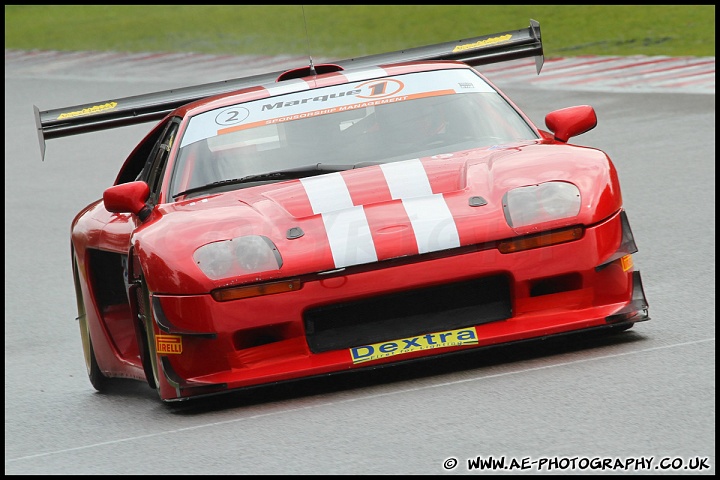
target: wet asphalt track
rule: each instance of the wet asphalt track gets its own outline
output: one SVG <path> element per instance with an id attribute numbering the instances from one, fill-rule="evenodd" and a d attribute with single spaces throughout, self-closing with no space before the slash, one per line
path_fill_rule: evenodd
<path id="1" fill-rule="evenodd" d="M 714 58 L 687 59 L 594 57 L 548 61 L 539 77 L 531 63 L 515 62 L 481 68 L 542 128 L 545 112 L 577 104 L 593 104 L 599 117 L 598 127 L 573 142 L 602 148 L 613 158 L 620 176 L 624 199 L 639 251 L 633 258 L 644 279 L 652 320 L 614 338 L 580 337 L 453 357 L 425 364 L 253 391 L 198 405 L 168 408 L 144 384 L 125 382 L 108 395 L 95 394 L 87 379 L 82 358 L 70 268 L 69 226 L 73 216 L 111 184 L 122 160 L 149 124 L 49 141 L 45 162 L 41 162 L 31 105 L 42 110 L 222 80 L 305 64 L 305 57 L 219 57 L 199 55 L 133 55 L 5 51 L 5 474 L 423 474 L 468 473 L 468 459 L 482 458 L 545 462 L 495 473 L 546 473 L 553 459 L 556 474 L 574 458 L 577 466 L 595 459 L 627 462 L 628 469 L 582 470 L 577 473 L 715 473 L 715 113 Z M 681 470 L 661 469 L 663 458 L 674 460 Z M 691 470 L 699 458 L 709 469 Z"/>

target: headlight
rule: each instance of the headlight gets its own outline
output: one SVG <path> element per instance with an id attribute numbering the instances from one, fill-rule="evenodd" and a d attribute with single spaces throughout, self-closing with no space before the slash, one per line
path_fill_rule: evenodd
<path id="1" fill-rule="evenodd" d="M 281 255 L 271 240 L 264 236 L 252 235 L 211 243 L 198 248 L 193 255 L 194 260 L 199 267 L 210 279 L 214 280 L 253 273 L 276 270 L 282 265 Z"/>
<path id="2" fill-rule="evenodd" d="M 503 200 L 503 205 L 506 221 L 510 227 L 517 228 L 559 219 L 573 217 L 579 213 L 581 205 L 580 191 L 576 186 L 567 182 L 553 181 L 540 184 L 516 188 L 507 192 Z"/>

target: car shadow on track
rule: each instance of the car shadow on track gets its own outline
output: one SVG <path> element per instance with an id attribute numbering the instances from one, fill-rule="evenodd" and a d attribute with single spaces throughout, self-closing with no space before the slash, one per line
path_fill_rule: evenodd
<path id="1" fill-rule="evenodd" d="M 102 391 L 94 391 L 95 395 L 109 398 L 118 397 L 122 397 L 129 400 L 134 399 L 140 400 L 145 399 L 159 401 L 158 393 L 149 386 L 147 382 L 133 379 L 113 378 L 104 386 Z"/>
<path id="2" fill-rule="evenodd" d="M 249 388 L 198 399 L 166 404 L 174 414 L 192 415 L 314 396 L 343 391 L 355 390 L 385 384 L 444 375 L 463 371 L 487 368 L 498 365 L 515 363 L 545 357 L 550 358 L 568 353 L 633 343 L 641 341 L 646 337 L 637 332 L 631 330 L 622 333 L 603 331 L 583 332 L 490 347 L 478 350 L 468 350 L 437 357 L 426 358 L 397 364 L 351 371 Z"/>

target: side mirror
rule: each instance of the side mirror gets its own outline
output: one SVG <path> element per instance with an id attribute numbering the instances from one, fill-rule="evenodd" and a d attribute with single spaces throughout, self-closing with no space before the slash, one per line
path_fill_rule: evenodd
<path id="1" fill-rule="evenodd" d="M 142 222 L 149 216 L 151 209 L 146 203 L 150 193 L 149 185 L 145 182 L 141 181 L 134 181 L 113 186 L 105 190 L 103 194 L 103 200 L 105 208 L 110 212 L 117 213 L 131 213 L 137 215 Z"/>
<path id="2" fill-rule="evenodd" d="M 546 115 L 545 119 L 545 123 L 548 129 L 553 132 L 555 140 L 565 143 L 572 137 L 585 133 L 594 128 L 597 124 L 597 118 L 593 107 L 586 105 L 582 106 L 574 106 L 554 111 Z"/>

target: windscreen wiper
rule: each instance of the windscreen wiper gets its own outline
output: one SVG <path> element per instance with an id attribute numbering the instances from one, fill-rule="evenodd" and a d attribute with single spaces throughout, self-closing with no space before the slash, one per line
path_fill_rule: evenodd
<path id="1" fill-rule="evenodd" d="M 363 162 L 356 164 L 340 164 L 336 165 L 319 163 L 271 172 L 244 176 L 239 178 L 223 180 L 188 189 L 173 195 L 173 199 L 190 194 L 225 186 L 260 181 L 272 181 L 301 178 L 326 173 L 343 171 L 381 163 L 382 162 Z"/>

